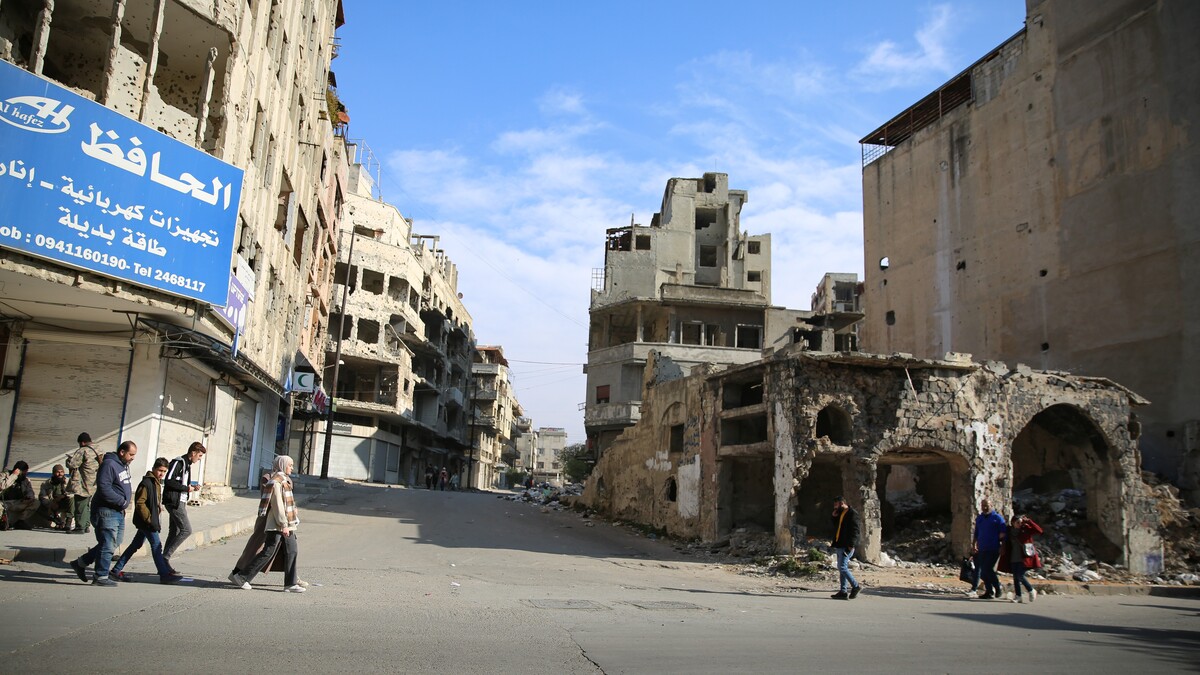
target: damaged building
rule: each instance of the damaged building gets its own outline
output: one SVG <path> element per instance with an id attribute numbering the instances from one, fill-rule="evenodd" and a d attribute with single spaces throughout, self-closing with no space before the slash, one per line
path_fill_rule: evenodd
<path id="1" fill-rule="evenodd" d="M 1026 22 L 1014 36 L 985 54 L 974 64 L 862 139 L 865 273 L 863 350 L 887 353 L 898 351 L 932 359 L 951 350 L 1047 369 L 1107 377 L 1128 386 L 1153 402 L 1142 412 L 1144 467 L 1177 482 L 1194 503 L 1200 503 L 1200 355 L 1198 347 L 1200 266 L 1195 263 L 1200 224 L 1193 186 L 1200 184 L 1200 144 L 1195 130 L 1200 108 L 1200 3 L 1168 0 L 1025 0 Z"/>
<path id="2" fill-rule="evenodd" d="M 4 299 L 0 314 L 0 436 L 6 439 L 4 464 L 26 460 L 35 475 L 48 473 L 85 430 L 105 452 L 130 439 L 141 447 L 133 474 L 145 472 L 156 456 L 177 456 L 194 440 L 210 450 L 192 476 L 219 492 L 256 484 L 258 472 L 282 447 L 291 405 L 287 384 L 298 363 L 321 368 L 346 164 L 343 137 L 347 120 L 332 83 L 336 28 L 344 23 L 341 0 L 289 3 L 236 0 L 5 0 L 0 3 L 0 281 Z"/>
<path id="3" fill-rule="evenodd" d="M 828 311 L 819 313 L 772 306 L 770 297 L 771 235 L 748 235 L 740 229 L 740 213 L 749 196 L 746 191 L 729 189 L 728 174 L 711 172 L 699 178 L 670 178 L 659 210 L 647 226 L 635 223 L 606 232 L 604 269 L 594 270 L 591 296 L 585 423 L 588 444 L 600 455 L 623 430 L 641 420 L 642 375 L 650 350 L 671 357 L 663 366 L 683 370 L 702 364 L 735 365 L 758 360 L 764 351 L 800 342 L 812 349 L 854 349 L 853 325 L 860 317 L 852 282 L 848 295 L 845 275 L 827 279 L 830 296 Z"/>
<path id="4" fill-rule="evenodd" d="M 292 435 L 293 454 L 302 458 L 300 469 L 320 473 L 326 428 L 330 428 L 328 475 L 383 483 L 414 485 L 421 483 L 427 466 L 459 473 L 463 486 L 476 486 L 491 473 L 490 462 L 471 454 L 469 396 L 476 345 L 472 319 L 458 292 L 458 270 L 440 244 L 440 237 L 413 232 L 413 223 L 393 205 L 381 199 L 368 167 L 378 166 L 368 148 L 360 142 L 353 145 L 336 271 L 329 334 L 323 346 L 328 365 L 318 379 L 334 403 L 332 418 L 321 409 L 296 418 Z"/>
<path id="5" fill-rule="evenodd" d="M 890 534 L 892 502 L 910 490 L 949 523 L 950 550 L 959 555 L 969 551 L 973 521 L 982 497 L 1007 506 L 1016 491 L 1070 485 L 1085 494 L 1089 545 L 1104 562 L 1124 565 L 1136 572 L 1155 572 L 1162 568 L 1162 546 L 1157 533 L 1157 513 L 1140 476 L 1136 408 L 1145 402 L 1134 393 L 1107 380 L 974 361 L 967 355 L 949 354 L 941 361 L 848 352 L 809 352 L 797 344 L 758 361 L 721 370 L 703 365 L 689 375 L 663 376 L 680 369 L 651 350 L 645 374 L 641 421 L 618 436 L 601 457 L 580 501 L 611 517 L 656 526 L 674 536 L 716 543 L 744 533 L 764 533 L 778 552 L 788 552 L 806 536 L 827 537 L 832 498 L 842 494 L 863 517 L 861 559 L 875 562 Z"/>

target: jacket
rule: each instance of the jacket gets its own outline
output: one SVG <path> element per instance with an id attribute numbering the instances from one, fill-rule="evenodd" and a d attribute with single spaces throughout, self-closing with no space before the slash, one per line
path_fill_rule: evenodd
<path id="1" fill-rule="evenodd" d="M 93 509 L 101 506 L 124 512 L 130 503 L 132 494 L 129 469 L 116 452 L 111 452 L 104 455 L 97 474 L 95 487 L 96 491 L 92 501 Z"/>
<path id="2" fill-rule="evenodd" d="M 191 464 L 186 454 L 170 461 L 167 474 L 163 483 L 162 503 L 167 509 L 173 509 L 186 503 L 191 483 Z"/>
<path id="3" fill-rule="evenodd" d="M 69 454 L 66 460 L 66 467 L 70 472 L 67 488 L 68 494 L 79 496 L 90 497 L 95 493 L 97 473 L 102 459 L 100 452 L 89 444 L 81 446 L 75 451 Z"/>
<path id="4" fill-rule="evenodd" d="M 857 548 L 859 535 L 859 526 L 857 514 L 853 509 L 847 506 L 840 515 L 832 517 L 834 536 L 831 544 L 832 548 L 851 549 Z"/>
<path id="5" fill-rule="evenodd" d="M 977 517 L 975 523 L 975 530 L 973 542 L 979 551 L 997 551 L 1001 548 L 1001 544 L 1007 527 L 1004 517 L 993 510 L 986 514 L 980 513 Z"/>
<path id="6" fill-rule="evenodd" d="M 152 470 L 144 476 L 138 487 L 134 498 L 135 508 L 133 519 L 134 526 L 140 530 L 155 532 L 161 531 L 160 518 L 161 503 L 160 498 L 160 485 Z"/>
<path id="7" fill-rule="evenodd" d="M 1002 548 L 1001 555 L 998 561 L 997 570 L 1003 572 L 1011 572 L 1012 560 L 1012 545 L 1021 546 L 1020 554 L 1023 566 L 1027 569 L 1037 569 L 1043 566 L 1038 552 L 1032 547 L 1034 535 L 1043 534 L 1043 529 L 1031 519 L 1026 518 L 1025 522 L 1018 528 L 1009 527 Z M 1027 554 L 1025 544 L 1031 545 L 1032 555 Z"/>

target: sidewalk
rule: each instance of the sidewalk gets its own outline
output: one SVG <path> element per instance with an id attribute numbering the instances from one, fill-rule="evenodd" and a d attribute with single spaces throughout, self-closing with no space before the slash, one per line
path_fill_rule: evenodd
<path id="1" fill-rule="evenodd" d="M 252 530 L 256 519 L 260 493 L 256 489 L 236 492 L 230 499 L 220 502 L 209 502 L 199 506 L 188 506 L 188 515 L 193 531 L 190 537 L 179 547 L 178 551 L 186 551 Z M 74 560 L 97 543 L 94 533 L 71 534 L 51 529 L 13 530 L 0 532 L 0 558 L 23 563 L 58 563 Z M 335 479 L 325 481 L 307 476 L 296 477 L 296 501 L 299 506 L 341 485 L 342 481 Z M 132 524 L 132 510 L 128 511 L 123 542 L 114 557 L 131 541 L 136 531 Z M 149 546 L 144 546 L 134 555 L 134 559 L 149 556 Z M 162 540 L 166 539 L 166 519 L 164 514 Z"/>

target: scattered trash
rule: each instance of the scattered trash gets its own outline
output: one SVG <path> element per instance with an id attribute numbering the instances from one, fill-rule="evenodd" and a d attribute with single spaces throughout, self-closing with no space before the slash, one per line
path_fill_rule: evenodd
<path id="1" fill-rule="evenodd" d="M 460 587 L 461 585 L 460 583 L 456 582 L 451 582 L 451 584 L 449 584 L 453 587 Z"/>

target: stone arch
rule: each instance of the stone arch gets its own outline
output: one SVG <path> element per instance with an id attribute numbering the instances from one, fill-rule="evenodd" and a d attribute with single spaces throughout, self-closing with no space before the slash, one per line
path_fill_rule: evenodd
<path id="1" fill-rule="evenodd" d="M 868 498 L 864 499 L 864 512 L 878 514 L 877 523 L 863 522 L 869 551 L 873 548 L 886 549 L 888 540 L 903 530 L 914 529 L 923 533 L 920 546 L 910 549 L 894 549 L 900 558 L 907 561 L 925 559 L 937 562 L 952 562 L 970 547 L 974 495 L 969 461 L 964 453 L 953 445 L 947 447 L 926 443 L 913 443 L 891 446 L 875 455 L 873 481 Z M 866 508 L 873 501 L 878 505 L 875 509 Z"/>
<path id="2" fill-rule="evenodd" d="M 1047 407 L 1034 414 L 1013 438 L 1011 452 L 1014 512 L 1026 513 L 1044 527 L 1053 522 L 1063 522 L 1067 530 L 1056 534 L 1083 541 L 1099 560 L 1111 563 L 1120 562 L 1124 556 L 1123 512 L 1120 452 L 1109 440 L 1089 413 L 1073 404 L 1059 403 Z"/>
<path id="3" fill-rule="evenodd" d="M 817 413 L 814 433 L 816 438 L 827 437 L 832 444 L 842 446 L 851 446 L 853 439 L 853 418 L 847 411 L 837 404 L 828 404 Z"/>

